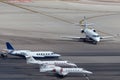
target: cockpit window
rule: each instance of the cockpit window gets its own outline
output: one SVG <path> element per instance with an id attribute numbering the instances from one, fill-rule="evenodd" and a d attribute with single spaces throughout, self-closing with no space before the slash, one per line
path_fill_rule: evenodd
<path id="1" fill-rule="evenodd" d="M 93 37 L 99 37 L 99 35 L 93 35 Z"/>
<path id="2" fill-rule="evenodd" d="M 55 53 L 50 53 L 53 55 Z"/>

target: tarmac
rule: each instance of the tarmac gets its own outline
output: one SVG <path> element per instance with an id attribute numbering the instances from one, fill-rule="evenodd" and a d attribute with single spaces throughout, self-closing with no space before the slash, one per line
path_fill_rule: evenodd
<path id="1" fill-rule="evenodd" d="M 16 49 L 29 49 L 34 51 L 37 50 L 45 50 L 52 51 L 58 53 L 62 55 L 59 59 L 60 60 L 68 60 L 68 61 L 76 63 L 78 66 L 86 69 L 93 72 L 93 75 L 90 75 L 89 78 L 91 80 L 119 80 L 120 78 L 120 35 L 119 37 L 120 29 L 119 24 L 120 18 L 120 3 L 108 2 L 98 2 L 93 0 L 89 0 L 71 1 L 72 2 L 66 1 L 42 1 L 40 0 L 24 2 L 16 1 L 17 2 L 10 0 L 12 1 L 1 1 L 0 4 L 0 10 L 1 8 L 0 15 L 0 48 L 1 50 L 6 48 L 5 43 L 6 42 L 11 42 L 15 48 Z M 40 73 L 39 70 L 39 66 L 37 65 L 27 65 L 25 59 L 19 57 L 8 55 L 8 58 L 0 58 L 0 80 L 55 80 L 89 80 L 82 75 L 83 74 L 70 74 L 64 78 L 59 78 L 54 75 L 55 74 L 49 73 Z M 81 28 L 84 28 L 78 25 L 81 20 L 82 22 L 83 16 L 87 16 L 88 22 L 93 23 L 94 23 L 94 26 L 89 26 L 92 28 L 96 29 L 97 32 L 103 36 L 114 36 L 116 37 L 110 39 L 99 42 L 97 45 L 92 44 L 88 42 L 77 41 L 75 40 L 63 38 L 63 36 L 84 36 L 84 35 L 80 33 Z M 48 60 L 50 59 L 46 59 L 44 60 Z"/>

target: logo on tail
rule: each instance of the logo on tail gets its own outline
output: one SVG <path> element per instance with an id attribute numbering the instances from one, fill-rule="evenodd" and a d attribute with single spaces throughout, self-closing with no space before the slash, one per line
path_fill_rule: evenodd
<path id="1" fill-rule="evenodd" d="M 8 42 L 6 42 L 6 46 L 8 50 L 14 50 L 13 46 Z"/>

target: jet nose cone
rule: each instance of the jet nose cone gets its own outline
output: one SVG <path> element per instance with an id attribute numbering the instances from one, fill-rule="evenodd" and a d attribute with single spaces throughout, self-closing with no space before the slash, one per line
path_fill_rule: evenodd
<path id="1" fill-rule="evenodd" d="M 95 41 L 100 42 L 100 38 L 98 37 L 99 38 L 95 38 Z"/>
<path id="2" fill-rule="evenodd" d="M 89 74 L 94 74 L 90 71 L 85 70 L 82 72 Z"/>
<path id="3" fill-rule="evenodd" d="M 97 42 L 100 42 L 100 39 L 97 39 Z"/>
<path id="4" fill-rule="evenodd" d="M 93 72 L 89 71 L 86 72 L 89 74 L 93 74 Z"/>
<path id="5" fill-rule="evenodd" d="M 61 56 L 59 53 L 58 56 Z"/>
<path id="6" fill-rule="evenodd" d="M 58 54 L 57 54 L 58 57 L 62 55 Z"/>
<path id="7" fill-rule="evenodd" d="M 62 55 L 59 54 L 55 54 L 56 57 L 60 57 Z"/>

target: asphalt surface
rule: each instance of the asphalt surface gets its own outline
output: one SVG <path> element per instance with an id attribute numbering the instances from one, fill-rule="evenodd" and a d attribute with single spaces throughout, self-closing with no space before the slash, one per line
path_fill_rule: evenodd
<path id="1" fill-rule="evenodd" d="M 13 45 L 16 49 L 22 49 L 41 50 L 50 50 L 54 51 L 54 49 L 56 53 L 60 53 L 62 55 L 58 60 L 68 60 L 68 61 L 76 63 L 78 66 L 93 72 L 93 74 L 88 76 L 89 78 L 89 80 L 111 80 L 119 80 L 120 76 L 119 71 L 120 71 L 119 54 L 119 48 L 114 46 L 115 50 L 114 52 L 110 47 L 105 47 L 103 48 L 108 48 L 108 52 L 106 49 L 101 52 L 101 48 L 99 49 L 98 47 L 105 45 L 107 46 L 114 45 L 112 44 L 116 45 L 116 43 L 108 44 L 107 43 L 95 45 L 87 43 L 73 41 L 73 42 L 70 41 L 52 40 L 31 38 L 17 37 L 10 36 L 10 37 L 1 36 L 2 39 L 5 39 L 8 40 L 6 38 L 10 39 L 10 42 L 14 42 Z M 60 78 L 54 74 L 50 73 L 40 73 L 39 70 L 39 66 L 37 65 L 31 65 L 26 64 L 26 62 L 24 58 L 8 55 L 8 58 L 0 58 L 0 80 L 39 80 L 69 80 L 87 80 L 87 78 L 82 75 L 84 74 L 70 74 L 64 78 Z M 93 46 L 90 51 L 84 51 L 88 49 L 88 50 L 91 48 L 85 48 L 85 49 L 80 45 L 84 45 Z M 3 42 L 1 41 L 2 44 L 0 45 L 3 46 L 5 49 L 5 41 L 3 40 Z M 58 59 L 40 59 L 43 60 L 56 60 Z M 116 52 L 116 54 L 113 53 Z M 9 38 L 11 37 L 12 39 Z M 28 46 L 30 47 L 27 47 Z M 85 52 L 82 52 L 83 51 Z M 110 52 L 112 53 L 109 53 Z"/>
<path id="2" fill-rule="evenodd" d="M 113 3 L 115 4 L 109 3 L 110 4 L 104 3 L 100 3 L 92 1 L 93 6 L 90 2 L 84 3 L 89 0 L 82 0 L 83 3 L 78 3 L 59 1 L 36 1 L 24 3 L 25 2 L 16 2 L 11 0 L 10 2 L 8 1 L 3 1 L 1 0 L 0 5 L 0 10 L 1 8 L 0 15 L 0 49 L 6 49 L 5 42 L 11 42 L 12 45 L 17 49 L 33 50 L 33 51 L 37 50 L 38 51 L 45 50 L 52 51 L 58 53 L 62 55 L 58 60 L 68 60 L 68 61 L 76 63 L 78 66 L 86 69 L 93 72 L 93 75 L 88 76 L 90 80 L 119 80 L 120 78 L 120 37 L 115 35 L 120 34 L 119 26 L 120 16 L 119 14 L 120 10 L 119 3 Z M 1 58 L 0 56 L 0 80 L 62 80 L 88 80 L 88 78 L 84 77 L 83 74 L 70 74 L 64 78 L 60 78 L 51 73 L 40 73 L 39 70 L 39 66 L 37 65 L 27 65 L 25 59 L 19 57 L 13 56 L 8 55 L 8 58 Z M 88 17 L 88 21 L 93 22 L 96 24 L 94 28 L 97 29 L 97 32 L 104 36 L 117 36 L 114 38 L 109 40 L 105 40 L 100 42 L 96 45 L 92 44 L 88 42 L 85 42 L 62 38 L 62 37 L 67 36 L 84 36 L 80 33 L 80 29 L 83 27 L 75 26 L 83 19 L 83 15 Z M 43 60 L 56 60 L 54 59 L 40 59 Z"/>
<path id="3" fill-rule="evenodd" d="M 9 58 L 5 59 L 0 59 L 0 80 L 44 80 L 42 79 L 47 80 L 69 80 L 67 79 L 72 80 L 86 80 L 86 78 L 82 75 L 84 74 L 70 74 L 64 78 L 60 78 L 51 73 L 40 73 L 39 70 L 39 66 L 37 65 L 31 65 L 26 64 L 25 59 L 17 57 L 9 56 Z M 92 80 L 107 80 L 105 79 L 110 80 L 119 80 L 120 76 L 119 72 L 120 70 L 120 64 L 118 63 L 86 63 L 88 64 L 84 63 L 77 63 L 78 67 L 83 67 L 83 68 L 91 71 L 94 73 L 91 75 L 89 75 L 89 79 Z"/>

